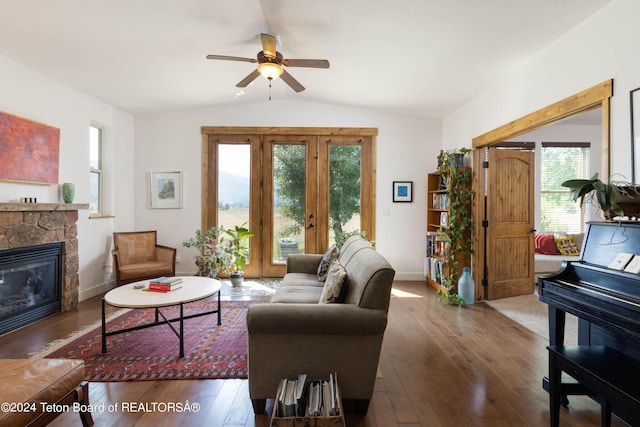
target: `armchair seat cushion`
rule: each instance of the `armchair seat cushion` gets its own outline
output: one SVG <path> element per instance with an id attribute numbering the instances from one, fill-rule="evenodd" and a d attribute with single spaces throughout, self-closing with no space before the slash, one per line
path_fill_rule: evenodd
<path id="1" fill-rule="evenodd" d="M 173 274 L 173 268 L 171 264 L 154 261 L 144 262 L 135 264 L 121 265 L 120 268 L 120 276 L 122 280 L 137 279 L 143 277 L 154 277 L 165 276 Z"/>

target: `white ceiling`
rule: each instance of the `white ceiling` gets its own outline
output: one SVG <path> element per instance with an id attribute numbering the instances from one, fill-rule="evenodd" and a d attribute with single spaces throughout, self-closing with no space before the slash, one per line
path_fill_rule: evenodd
<path id="1" fill-rule="evenodd" d="M 234 85 L 255 69 L 252 63 L 206 60 L 206 54 L 254 57 L 261 48 L 258 33 L 265 32 L 279 35 L 281 42 L 278 48 L 285 58 L 329 59 L 330 69 L 287 68 L 289 72 L 308 89 L 297 94 L 278 79 L 272 83 L 272 100 L 290 99 L 374 108 L 440 119 L 481 91 L 498 81 L 502 75 L 516 68 L 605 5 L 611 0 L 398 0 L 394 1 L 338 0 L 0 0 L 0 53 L 57 80 L 135 115 L 190 108 L 267 100 L 269 95 L 268 82 L 260 77 L 242 91 Z"/>

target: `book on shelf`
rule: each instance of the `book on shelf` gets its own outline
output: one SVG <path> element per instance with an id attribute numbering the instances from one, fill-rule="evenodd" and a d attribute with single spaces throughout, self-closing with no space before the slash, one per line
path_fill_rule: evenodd
<path id="1" fill-rule="evenodd" d="M 445 193 L 437 193 L 432 196 L 433 209 L 440 210 L 445 210 L 449 209 L 449 202 L 448 195 Z"/>
<path id="2" fill-rule="evenodd" d="M 430 257 L 425 259 L 425 277 L 426 277 L 438 283 L 442 284 L 444 276 L 445 276 L 446 262 L 442 260 L 437 258 Z"/>
<path id="3" fill-rule="evenodd" d="M 426 237 L 426 252 L 427 256 L 435 256 L 444 258 L 448 256 L 449 248 L 448 240 L 444 233 L 440 232 L 432 231 L 428 231 Z"/>

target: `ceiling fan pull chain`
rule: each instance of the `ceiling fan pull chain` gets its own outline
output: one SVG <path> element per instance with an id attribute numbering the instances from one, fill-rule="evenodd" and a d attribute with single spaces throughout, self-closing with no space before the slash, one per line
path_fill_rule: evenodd
<path id="1" fill-rule="evenodd" d="M 271 101 L 271 91 L 272 83 L 272 79 L 269 79 L 269 101 Z"/>

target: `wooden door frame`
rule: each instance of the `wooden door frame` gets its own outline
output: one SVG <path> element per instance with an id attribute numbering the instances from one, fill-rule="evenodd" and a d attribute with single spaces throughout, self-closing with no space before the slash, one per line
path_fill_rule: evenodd
<path id="1" fill-rule="evenodd" d="M 335 138 L 344 137 L 356 137 L 369 140 L 368 148 L 362 152 L 362 167 L 361 176 L 369 179 L 362 179 L 361 196 L 361 212 L 367 212 L 366 218 L 361 220 L 361 230 L 367 231 L 366 238 L 375 242 L 376 204 L 376 137 L 378 133 L 378 128 L 310 127 L 237 127 L 215 126 L 201 126 L 202 169 L 201 184 L 201 226 L 203 230 L 217 223 L 217 206 L 211 206 L 208 200 L 217 200 L 217 187 L 214 177 L 208 172 L 217 165 L 216 153 L 209 149 L 209 140 L 211 136 L 236 136 L 247 135 L 258 138 L 262 141 L 270 135 L 313 135 L 319 137 Z M 328 249 L 320 244 L 316 244 L 316 249 L 320 252 Z M 252 188 L 259 188 L 261 183 L 251 181 Z M 254 238 L 251 243 L 262 248 L 261 243 Z M 261 199 L 254 200 L 254 195 L 252 194 L 252 203 L 259 203 Z M 328 167 L 328 165 L 318 165 L 318 169 Z M 323 206 L 318 206 L 318 211 L 322 210 Z M 323 192 L 322 188 L 317 190 Z M 328 160 L 328 150 L 326 156 Z"/>
<path id="2" fill-rule="evenodd" d="M 601 168 L 600 175 L 604 181 L 609 179 L 610 163 L 610 99 L 613 94 L 613 79 L 610 79 L 513 121 L 472 139 L 474 177 L 473 182 L 474 200 L 473 213 L 475 232 L 473 238 L 474 255 L 472 259 L 473 274 L 476 285 L 476 297 L 480 298 L 483 294 L 481 262 L 484 262 L 486 256 L 481 238 L 482 222 L 484 218 L 483 207 L 485 203 L 479 203 L 479 195 L 484 195 L 483 163 L 482 148 L 494 145 L 574 115 L 594 108 L 601 107 L 602 124 Z"/>

